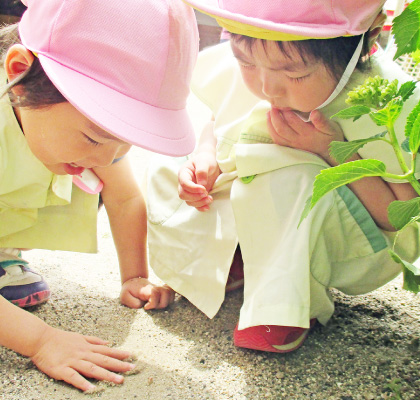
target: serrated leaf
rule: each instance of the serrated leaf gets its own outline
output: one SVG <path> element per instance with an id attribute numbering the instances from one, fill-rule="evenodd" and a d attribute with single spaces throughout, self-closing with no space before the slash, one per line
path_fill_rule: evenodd
<path id="1" fill-rule="evenodd" d="M 334 167 L 324 169 L 317 175 L 315 179 L 311 204 L 311 208 L 327 193 L 339 187 L 368 176 L 382 176 L 387 171 L 384 163 L 378 160 L 370 159 L 364 159 L 350 162 Z"/>
<path id="2" fill-rule="evenodd" d="M 394 36 L 397 47 L 397 51 L 394 57 L 395 60 L 402 55 L 416 51 L 419 47 L 420 17 L 420 2 L 414 1 L 406 7 L 402 13 L 394 19 L 392 26 L 392 33 Z"/>
<path id="3" fill-rule="evenodd" d="M 393 225 L 395 229 L 399 230 L 401 229 L 411 222 L 412 222 L 413 218 L 420 216 L 420 198 L 419 197 L 406 201 L 399 201 L 399 200 L 391 202 L 388 207 L 388 216 L 389 222 Z"/>
<path id="4" fill-rule="evenodd" d="M 393 260 L 398 263 L 401 264 L 403 272 L 403 289 L 410 291 L 417 294 L 420 290 L 420 269 L 414 265 L 404 260 L 397 254 L 393 250 L 388 250 Z"/>
<path id="5" fill-rule="evenodd" d="M 401 112 L 403 103 L 401 98 L 394 98 L 382 109 L 375 112 L 368 113 L 369 115 L 374 122 L 377 126 L 385 126 L 393 124 L 399 116 Z"/>
<path id="6" fill-rule="evenodd" d="M 408 137 L 410 136 L 413 125 L 417 118 L 417 117 L 420 113 L 420 100 L 417 104 L 411 111 L 407 117 L 405 128 L 405 136 Z"/>
<path id="7" fill-rule="evenodd" d="M 401 149 L 406 152 L 409 153 L 410 153 L 409 140 L 409 138 L 405 138 L 405 139 L 401 144 Z"/>
<path id="8" fill-rule="evenodd" d="M 302 222 L 309 214 L 311 210 L 312 195 L 306 200 L 305 204 L 304 209 L 301 215 L 300 220 L 298 224 L 298 229 Z"/>
<path id="9" fill-rule="evenodd" d="M 409 147 L 412 154 L 416 154 L 419 148 L 420 144 L 420 114 L 419 114 L 413 124 L 409 137 Z"/>
<path id="10" fill-rule="evenodd" d="M 369 107 L 360 105 L 355 105 L 357 106 L 352 106 L 342 110 L 330 117 L 333 118 L 349 119 L 354 118 L 354 121 L 355 120 L 366 114 L 368 114 L 371 110 Z"/>
<path id="11" fill-rule="evenodd" d="M 400 88 L 397 94 L 397 96 L 400 96 L 404 102 L 406 100 L 413 94 L 417 82 L 412 81 L 408 81 L 404 83 L 403 83 Z"/>
<path id="12" fill-rule="evenodd" d="M 345 162 L 348 159 L 367 143 L 374 141 L 379 140 L 386 135 L 387 131 L 381 133 L 366 139 L 361 139 L 355 140 L 348 142 L 334 141 L 330 143 L 329 149 L 331 156 L 335 158 L 340 164 Z"/>
<path id="13" fill-rule="evenodd" d="M 420 50 L 416 50 L 415 52 L 411 53 L 411 57 L 414 63 L 414 67 L 418 65 L 420 62 Z"/>

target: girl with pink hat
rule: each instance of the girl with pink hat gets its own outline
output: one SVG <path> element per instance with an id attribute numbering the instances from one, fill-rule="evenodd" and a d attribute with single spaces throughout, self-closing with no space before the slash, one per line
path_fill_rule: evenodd
<path id="1" fill-rule="evenodd" d="M 174 290 L 184 296 L 211 318 L 218 312 L 227 291 L 244 283 L 244 300 L 234 334 L 234 344 L 240 347 L 280 353 L 292 351 L 301 346 L 315 322 L 326 324 L 333 314 L 334 303 L 328 288 L 334 288 L 351 295 L 366 293 L 379 287 L 397 276 L 401 269 L 389 256 L 388 251 L 394 232 L 387 218 L 387 206 L 392 200 L 417 197 L 409 185 L 385 181 L 377 177 L 366 178 L 335 191 L 323 198 L 298 228 L 306 200 L 310 197 L 315 176 L 324 168 L 336 164 L 327 150 L 330 142 L 366 138 L 382 132 L 366 115 L 357 121 L 345 120 L 332 121 L 328 118 L 346 106 L 347 91 L 364 82 L 367 77 L 378 75 L 402 83 L 410 79 L 379 49 L 369 56 L 385 19 L 381 12 L 384 0 L 302 0 L 296 3 L 285 0 L 255 2 L 240 0 L 186 0 L 195 8 L 215 18 L 230 35 L 230 41 L 201 52 L 193 77 L 192 88 L 197 97 L 212 111 L 213 119 L 203 130 L 197 149 L 187 161 L 171 160 L 162 161 L 151 168 L 148 189 L 149 222 L 148 231 L 150 262 L 156 274 Z M 391 172 L 402 173 L 392 150 L 378 141 L 361 148 L 356 158 L 374 158 L 384 161 Z M 419 233 L 416 226 L 398 241 L 399 250 L 409 261 L 419 257 Z M 403 133 L 407 112 L 419 101 L 420 93 L 416 90 L 398 121 L 397 132 Z M 238 250 L 243 258 L 243 274 L 238 273 Z"/>
<path id="2" fill-rule="evenodd" d="M 195 137 L 185 107 L 193 68 L 198 50 L 198 34 L 193 10 L 179 0 L 125 0 L 123 6 L 112 0 L 25 0 L 27 8 L 19 24 L 0 30 L 4 68 L 0 72 L 3 85 L 0 109 L 0 344 L 31 358 L 40 369 L 55 379 L 63 380 L 85 391 L 95 387 L 82 376 L 121 384 L 123 377 L 117 373 L 131 370 L 135 365 L 122 361 L 129 356 L 129 352 L 109 348 L 103 339 L 63 331 L 48 325 L 33 315 L 15 306 L 26 307 L 46 301 L 50 294 L 48 286 L 39 274 L 35 273 L 20 256 L 20 249 L 38 248 L 87 252 L 96 252 L 96 225 L 99 191 L 108 214 L 119 259 L 122 285 L 120 297 L 122 304 L 134 308 L 163 308 L 172 300 L 173 294 L 165 287 L 154 286 L 148 280 L 146 248 L 146 213 L 144 201 L 125 155 L 132 145 L 173 156 L 186 155 L 194 149 Z"/>

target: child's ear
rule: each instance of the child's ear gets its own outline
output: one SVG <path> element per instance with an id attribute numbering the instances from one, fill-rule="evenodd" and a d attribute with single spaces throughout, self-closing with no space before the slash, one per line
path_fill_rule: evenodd
<path id="1" fill-rule="evenodd" d="M 9 48 L 7 52 L 5 61 L 4 66 L 9 82 L 11 82 L 28 69 L 32 64 L 34 60 L 34 56 L 32 52 L 22 45 L 20 44 L 15 44 Z"/>
<path id="2" fill-rule="evenodd" d="M 386 15 L 382 10 L 377 16 L 370 27 L 368 32 L 369 36 L 369 49 L 371 49 L 377 40 L 378 37 L 381 32 L 387 17 Z"/>

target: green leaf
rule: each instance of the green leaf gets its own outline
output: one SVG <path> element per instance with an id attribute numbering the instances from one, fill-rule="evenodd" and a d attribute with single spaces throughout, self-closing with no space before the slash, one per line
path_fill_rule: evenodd
<path id="1" fill-rule="evenodd" d="M 309 214 L 311 210 L 312 195 L 306 200 L 305 204 L 304 209 L 301 215 L 300 220 L 298 224 L 298 229 L 302 222 Z"/>
<path id="2" fill-rule="evenodd" d="M 411 53 L 411 57 L 414 63 L 414 66 L 417 66 L 420 62 L 420 50 L 416 50 L 415 52 Z"/>
<path id="3" fill-rule="evenodd" d="M 329 149 L 331 156 L 335 158 L 340 164 L 343 163 L 354 154 L 367 143 L 374 141 L 379 140 L 387 134 L 387 130 L 381 133 L 366 139 L 361 139 L 355 140 L 348 142 L 334 141 L 330 143 Z"/>
<path id="4" fill-rule="evenodd" d="M 369 115 L 376 125 L 381 126 L 385 126 L 393 124 L 399 116 L 401 112 L 403 103 L 401 98 L 399 97 L 393 99 L 382 109 L 375 112 L 371 112 Z"/>
<path id="5" fill-rule="evenodd" d="M 420 100 L 417 104 L 411 111 L 407 117 L 405 128 L 405 136 L 408 137 L 411 135 L 411 132 L 413 125 L 417 118 L 420 113 Z"/>
<path id="6" fill-rule="evenodd" d="M 411 129 L 410 135 L 409 138 L 409 147 L 412 154 L 416 154 L 419 148 L 420 144 L 420 113 L 416 118 Z"/>
<path id="7" fill-rule="evenodd" d="M 392 33 L 394 36 L 397 47 L 397 51 L 394 57 L 395 60 L 402 55 L 416 51 L 420 46 L 419 34 L 420 28 L 420 2 L 414 1 L 406 7 L 402 13 L 394 19 L 392 26 Z"/>
<path id="8" fill-rule="evenodd" d="M 397 94 L 397 96 L 399 96 L 401 97 L 403 101 L 407 100 L 413 93 L 416 86 L 417 82 L 413 81 L 408 81 L 404 83 L 403 83 L 400 88 Z"/>
<path id="9" fill-rule="evenodd" d="M 360 105 L 355 105 L 357 106 L 352 106 L 342 110 L 332 116 L 331 117 L 331 118 L 335 118 L 348 119 L 354 118 L 354 121 L 361 117 L 362 116 L 369 113 L 372 110 L 368 107 Z"/>
<path id="10" fill-rule="evenodd" d="M 327 193 L 339 187 L 368 176 L 382 176 L 385 174 L 386 170 L 385 164 L 378 160 L 370 159 L 365 159 L 349 162 L 335 167 L 323 169 L 317 176 L 314 183 L 313 196 L 311 202 L 311 210 L 319 200 Z"/>
<path id="11" fill-rule="evenodd" d="M 414 265 L 405 261 L 405 260 L 401 259 L 398 254 L 391 250 L 388 250 L 391 256 L 394 261 L 401 264 L 402 266 L 404 282 L 403 285 L 403 289 L 416 293 L 420 292 L 420 269 Z"/>
<path id="12" fill-rule="evenodd" d="M 409 138 L 405 138 L 405 139 L 401 144 L 401 149 L 406 152 L 409 153 L 410 153 L 409 140 Z"/>
<path id="13" fill-rule="evenodd" d="M 408 224 L 413 221 L 413 218 L 420 216 L 420 197 L 419 197 L 406 201 L 392 201 L 388 207 L 388 217 L 390 222 L 398 231 Z"/>

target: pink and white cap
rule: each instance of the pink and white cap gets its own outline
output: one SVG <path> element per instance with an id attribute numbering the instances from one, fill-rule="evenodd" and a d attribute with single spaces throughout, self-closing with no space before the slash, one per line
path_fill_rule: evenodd
<path id="1" fill-rule="evenodd" d="M 168 155 L 177 156 L 189 154 L 195 146 L 195 135 L 185 107 L 189 91 L 190 80 L 198 52 L 198 31 L 193 10 L 180 0 L 125 0 L 121 2 L 113 0 L 22 0 L 27 7 L 19 25 L 22 44 L 37 55 L 48 77 L 69 102 L 94 123 L 119 138 L 131 144 L 153 151 Z"/>
<path id="2" fill-rule="evenodd" d="M 230 32 L 267 40 L 289 40 L 322 39 L 344 36 L 354 36 L 363 34 L 368 30 L 377 15 L 383 7 L 385 0 L 281 0 L 256 1 L 234 0 L 183 0 L 198 10 L 215 18 L 220 25 Z"/>

